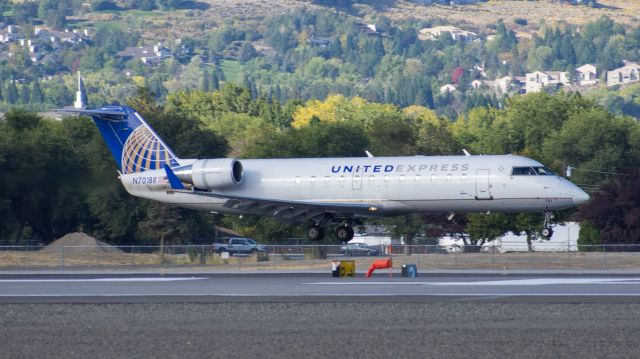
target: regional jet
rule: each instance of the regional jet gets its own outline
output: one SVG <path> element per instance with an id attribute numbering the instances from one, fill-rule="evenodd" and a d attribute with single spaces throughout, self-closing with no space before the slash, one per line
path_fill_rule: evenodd
<path id="1" fill-rule="evenodd" d="M 549 222 L 551 212 L 576 206 L 588 200 L 589 195 L 569 181 L 557 175 L 540 163 L 528 158 L 512 155 L 473 156 L 469 155 L 451 156 L 367 157 L 357 158 L 234 159 L 230 158 L 194 159 L 179 158 L 134 109 L 123 106 L 107 106 L 95 110 L 72 109 L 61 110 L 89 116 L 93 119 L 117 163 L 120 181 L 131 195 L 177 206 L 226 214 L 269 216 L 287 223 L 308 223 L 308 237 L 313 240 L 321 240 L 327 223 L 340 223 L 335 236 L 346 242 L 354 237 L 353 225 L 367 217 L 395 216 L 416 213 L 525 212 L 543 212 L 545 218 L 541 235 L 550 238 L 552 231 Z"/>

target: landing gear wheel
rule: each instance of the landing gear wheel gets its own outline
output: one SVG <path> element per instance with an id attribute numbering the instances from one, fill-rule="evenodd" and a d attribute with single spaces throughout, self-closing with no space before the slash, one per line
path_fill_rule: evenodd
<path id="1" fill-rule="evenodd" d="M 324 236 L 324 230 L 323 228 L 318 226 L 319 225 L 310 225 L 307 231 L 308 238 L 312 240 L 313 241 L 317 241 L 321 240 Z"/>
<path id="2" fill-rule="evenodd" d="M 543 228 L 540 232 L 540 236 L 541 235 L 543 239 L 549 240 L 553 234 L 553 231 L 550 224 L 553 218 L 553 213 L 549 211 L 545 211 L 544 214 L 544 219 Z"/>
<path id="3" fill-rule="evenodd" d="M 347 242 L 351 240 L 354 236 L 354 231 L 352 227 L 343 226 L 339 227 L 338 227 L 336 231 L 336 235 L 339 240 L 343 242 Z"/>

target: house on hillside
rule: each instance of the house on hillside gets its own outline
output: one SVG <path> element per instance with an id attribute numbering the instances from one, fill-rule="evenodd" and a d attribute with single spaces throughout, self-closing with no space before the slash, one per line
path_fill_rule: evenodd
<path id="1" fill-rule="evenodd" d="M 156 65 L 170 57 L 171 53 L 170 49 L 163 46 L 161 42 L 159 42 L 155 45 L 136 47 L 129 47 L 124 50 L 118 52 L 115 56 L 127 61 L 137 59 L 143 63 L 143 64 L 151 66 Z"/>
<path id="2" fill-rule="evenodd" d="M 314 47 L 319 47 L 326 48 L 332 45 L 332 39 L 328 37 L 324 37 L 312 36 L 311 38 L 307 39 L 307 44 L 308 44 Z"/>
<path id="3" fill-rule="evenodd" d="M 457 90 L 457 87 L 453 84 L 447 84 L 442 86 L 441 86 L 439 90 L 441 94 L 449 93 L 453 92 Z"/>
<path id="4" fill-rule="evenodd" d="M 612 71 L 607 71 L 607 86 L 612 86 L 625 84 L 632 83 L 640 81 L 640 66 L 638 63 L 625 61 L 625 66 L 619 68 Z"/>
<path id="5" fill-rule="evenodd" d="M 19 33 L 19 27 L 14 25 L 10 25 L 0 30 L 0 43 L 6 43 L 18 41 L 21 37 Z"/>
<path id="6" fill-rule="evenodd" d="M 506 77 L 496 79 L 493 81 L 493 85 L 492 87 L 500 94 L 504 94 L 510 91 L 515 86 L 512 86 L 513 78 L 510 76 L 504 76 Z"/>
<path id="7" fill-rule="evenodd" d="M 484 83 L 483 81 L 477 79 L 472 81 L 471 80 L 470 86 L 471 88 L 476 89 L 481 89 L 479 88 L 483 87 Z"/>
<path id="8" fill-rule="evenodd" d="M 437 26 L 432 28 L 424 28 L 419 31 L 418 38 L 423 41 L 435 40 L 444 34 L 444 35 L 451 36 L 452 39 L 456 41 L 466 42 L 473 41 L 479 38 L 478 34 L 470 31 L 466 31 L 461 29 L 454 26 Z"/>
<path id="9" fill-rule="evenodd" d="M 76 45 L 91 42 L 91 37 L 88 29 L 79 30 L 77 29 L 71 30 L 67 29 L 64 31 L 60 31 L 37 27 L 34 30 L 34 37 L 42 42 L 46 42 L 51 44 L 60 43 L 66 43 Z"/>
<path id="10" fill-rule="evenodd" d="M 591 64 L 586 64 L 579 67 L 575 70 L 575 78 L 577 83 L 581 86 L 585 86 L 594 85 L 599 82 L 597 75 L 597 69 L 595 65 Z"/>
<path id="11" fill-rule="evenodd" d="M 540 92 L 545 87 L 556 85 L 569 85 L 570 83 L 569 79 L 566 72 L 552 71 L 538 71 L 526 74 L 526 80 L 525 85 L 526 93 L 531 93 Z"/>
<path id="12" fill-rule="evenodd" d="M 375 24 L 369 24 L 357 23 L 353 25 L 355 28 L 360 30 L 366 34 L 366 35 L 373 36 L 385 36 L 385 33 L 382 32 L 378 29 L 377 28 Z"/>

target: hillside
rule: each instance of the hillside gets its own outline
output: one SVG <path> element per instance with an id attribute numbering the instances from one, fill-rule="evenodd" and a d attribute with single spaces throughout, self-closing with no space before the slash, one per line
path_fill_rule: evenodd
<path id="1" fill-rule="evenodd" d="M 640 2 L 620 0 L 600 0 L 601 8 L 591 8 L 584 6 L 574 6 L 547 0 L 536 1 L 506 0 L 494 0 L 474 5 L 447 6 L 443 5 L 421 5 L 408 1 L 375 1 L 375 7 L 364 2 L 356 4 L 349 14 L 357 18 L 364 19 L 373 16 L 384 16 L 401 21 L 412 19 L 439 19 L 458 24 L 467 24 L 473 27 L 481 28 L 495 23 L 498 18 L 510 22 L 516 19 L 525 19 L 530 24 L 537 26 L 543 23 L 565 22 L 571 24 L 580 25 L 594 20 L 602 16 L 606 16 L 619 23 L 635 26 L 640 25 Z M 81 21 L 85 19 L 92 24 L 104 22 L 121 21 L 131 26 L 144 26 L 154 24 L 154 29 L 146 34 L 148 38 L 163 38 L 169 33 L 175 36 L 185 35 L 196 36 L 203 36 L 208 29 L 215 28 L 225 21 L 258 22 L 267 17 L 285 14 L 300 8 L 317 9 L 324 7 L 307 0 L 271 0 L 267 2 L 258 0 L 200 0 L 199 3 L 206 4 L 206 9 L 199 9 L 167 12 L 159 11 L 148 12 L 132 11 L 108 14 L 92 13 L 76 18 Z"/>
<path id="2" fill-rule="evenodd" d="M 495 23 L 496 19 L 503 19 L 510 22 L 517 18 L 525 19 L 532 23 L 537 24 L 541 22 L 566 22 L 570 24 L 584 24 L 602 16 L 607 16 L 617 22 L 637 26 L 640 22 L 640 2 L 623 0 L 599 0 L 600 8 L 591 8 L 584 6 L 576 6 L 565 4 L 559 4 L 555 1 L 544 0 L 536 1 L 492 0 L 487 2 L 474 5 L 454 6 L 432 5 L 427 6 L 419 5 L 406 1 L 400 1 L 381 12 L 385 15 L 395 19 L 420 18 L 443 18 L 455 22 L 467 23 L 476 26 L 480 26 Z"/>

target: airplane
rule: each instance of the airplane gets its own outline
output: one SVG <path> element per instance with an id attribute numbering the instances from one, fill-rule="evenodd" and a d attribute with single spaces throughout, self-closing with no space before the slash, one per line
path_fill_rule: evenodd
<path id="1" fill-rule="evenodd" d="M 553 233 L 550 223 L 552 212 L 576 206 L 589 200 L 589 195 L 568 180 L 556 175 L 541 163 L 525 157 L 513 155 L 477 155 L 437 156 L 374 157 L 367 153 L 367 157 L 339 158 L 239 159 L 228 158 L 188 159 L 179 158 L 134 109 L 124 106 L 107 106 L 97 109 L 66 109 L 58 110 L 91 117 L 99 130 L 117 163 L 120 181 L 131 195 L 177 206 L 223 214 L 269 216 L 286 223 L 310 223 L 306 234 L 313 241 L 322 240 L 327 223 L 340 223 L 336 231 L 337 238 L 345 243 L 354 237 L 353 225 L 368 217 L 383 217 L 419 213 L 448 213 L 495 212 L 544 212 L 544 221 L 541 235 L 548 239 Z"/>

